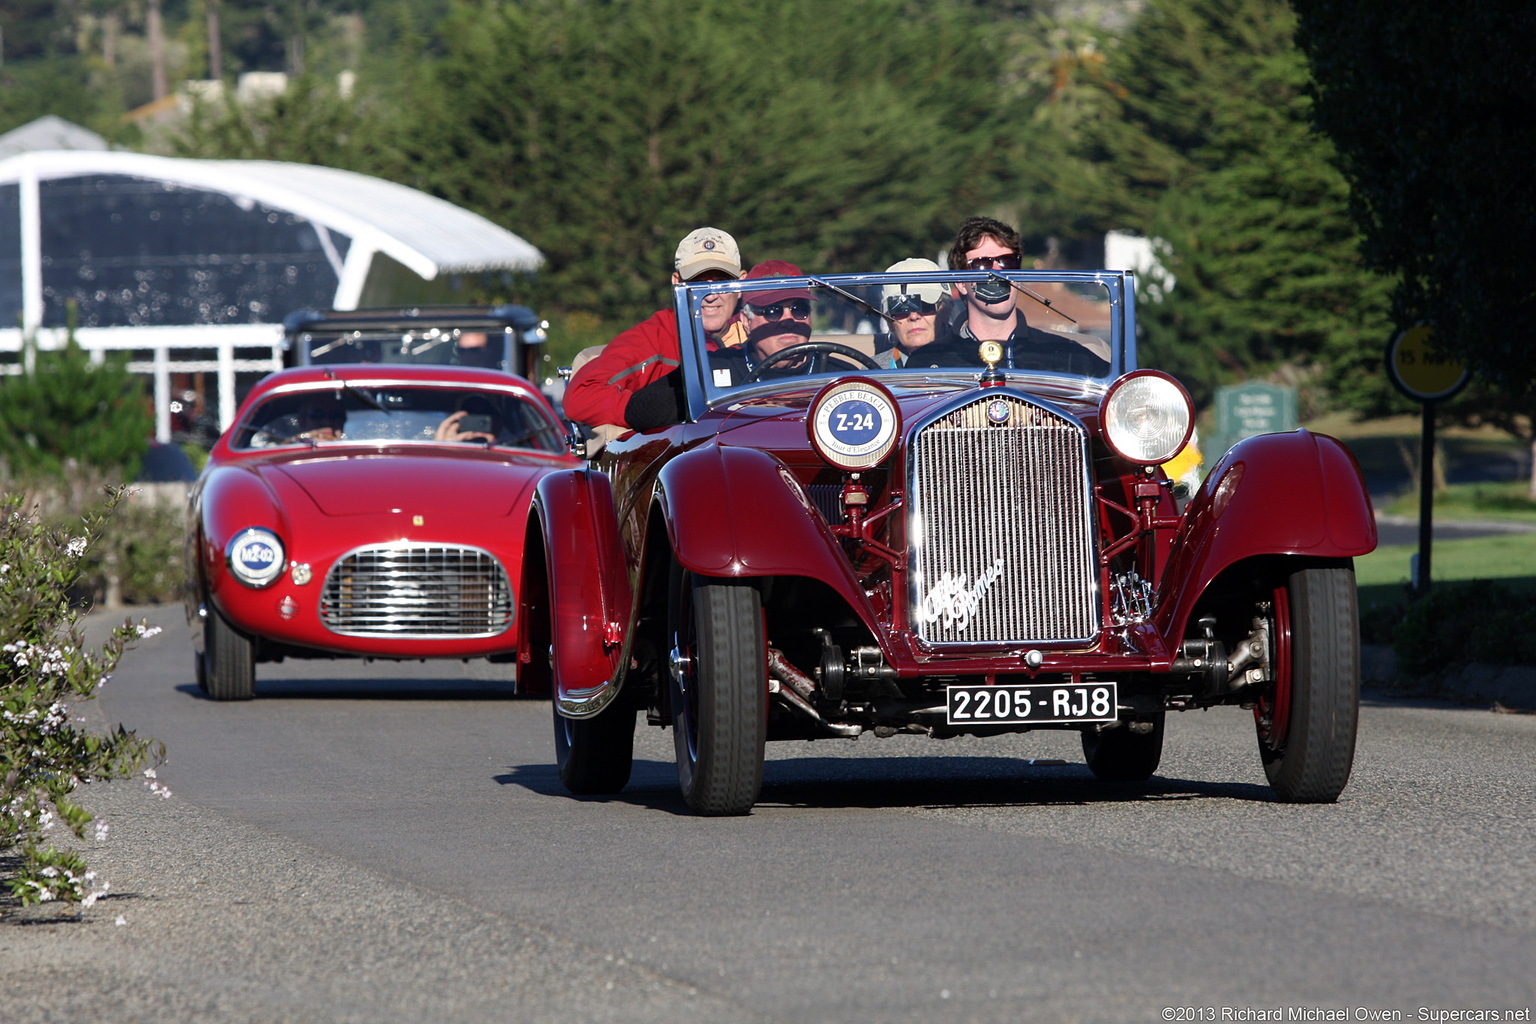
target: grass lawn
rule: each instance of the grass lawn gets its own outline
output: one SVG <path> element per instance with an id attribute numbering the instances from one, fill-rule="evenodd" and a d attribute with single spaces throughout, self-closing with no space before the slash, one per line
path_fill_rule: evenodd
<path id="1" fill-rule="evenodd" d="M 1355 421 L 1346 414 L 1336 413 L 1309 421 L 1305 426 L 1317 433 L 1328 434 L 1342 440 L 1355 456 L 1368 480 L 1397 480 L 1397 496 L 1390 511 L 1413 515 L 1417 509 L 1417 490 L 1411 483 L 1419 457 L 1421 423 L 1418 415 Z M 1524 456 L 1525 446 L 1513 437 L 1490 427 L 1471 429 L 1442 422 L 1436 434 L 1442 469 L 1454 478 L 1468 467 L 1493 463 L 1505 465 Z M 1530 511 L 1536 521 L 1536 507 L 1529 503 L 1511 506 L 1508 500 L 1524 493 L 1518 484 L 1459 485 L 1459 487 L 1484 487 L 1489 508 L 1473 513 L 1459 507 L 1447 518 L 1510 518 L 1520 511 Z M 1457 499 L 1463 504 L 1476 498 L 1469 494 Z"/>
<path id="2" fill-rule="evenodd" d="M 1536 594 L 1536 534 L 1510 534 L 1435 542 L 1432 549 L 1431 570 L 1434 583 L 1479 579 L 1497 579 L 1509 586 Z M 1354 560 L 1361 608 L 1400 603 L 1404 600 L 1404 588 L 1409 581 L 1410 559 L 1417 551 L 1417 545 L 1382 546 L 1372 553 Z"/>
<path id="3" fill-rule="evenodd" d="M 1434 496 L 1433 514 L 1436 520 L 1477 519 L 1515 520 L 1536 523 L 1536 503 L 1529 499 L 1529 485 L 1527 481 L 1507 481 L 1459 484 L 1452 485 Z M 1382 510 L 1390 514 L 1417 516 L 1419 500 L 1417 492 L 1399 495 Z"/>

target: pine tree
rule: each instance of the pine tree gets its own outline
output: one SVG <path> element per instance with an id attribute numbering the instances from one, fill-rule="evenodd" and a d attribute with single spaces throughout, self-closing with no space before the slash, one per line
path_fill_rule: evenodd
<path id="1" fill-rule="evenodd" d="M 1294 42 L 1294 18 L 1285 0 L 1162 0 L 1143 12 L 1110 62 L 1107 76 L 1127 91 L 1116 117 L 1087 132 L 1087 151 L 1106 167 L 1121 223 L 1162 241 L 1164 264 L 1177 283 L 1161 302 L 1142 301 L 1143 362 L 1175 372 L 1202 404 L 1220 382 L 1267 374 L 1281 364 L 1348 368 L 1325 376 L 1337 401 L 1356 406 L 1387 400 L 1385 375 L 1360 373 L 1378 363 L 1389 332 L 1385 310 L 1389 282 L 1363 268 L 1344 181 L 1332 164 L 1333 149 L 1311 129 L 1307 67 Z"/>
<path id="2" fill-rule="evenodd" d="M 59 475 L 65 472 L 69 460 L 120 474 L 123 481 L 135 478 L 154 428 L 141 377 L 130 372 L 122 355 L 110 355 L 102 364 L 94 364 L 71 335 L 63 349 L 34 351 L 35 364 L 30 371 L 0 378 L 0 457 L 13 475 Z"/>

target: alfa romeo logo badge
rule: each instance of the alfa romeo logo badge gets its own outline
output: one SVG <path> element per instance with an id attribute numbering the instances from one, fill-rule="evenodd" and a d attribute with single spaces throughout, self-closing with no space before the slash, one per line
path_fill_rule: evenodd
<path id="1" fill-rule="evenodd" d="M 1001 399 L 991 401 L 987 408 L 987 416 L 989 421 L 996 425 L 1002 425 L 1010 422 L 1012 410 L 1009 403 Z"/>

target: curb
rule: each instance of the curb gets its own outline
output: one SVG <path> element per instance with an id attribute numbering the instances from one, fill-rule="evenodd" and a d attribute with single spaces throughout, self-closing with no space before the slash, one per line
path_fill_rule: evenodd
<path id="1" fill-rule="evenodd" d="M 1413 680 L 1401 677 L 1396 669 L 1395 656 L 1389 644 L 1361 644 L 1361 682 L 1378 684 L 1397 691 L 1412 688 L 1429 694 L 1463 700 L 1496 703 L 1506 709 L 1536 711 L 1536 666 L 1510 666 L 1479 663 L 1470 663 L 1435 678 Z"/>

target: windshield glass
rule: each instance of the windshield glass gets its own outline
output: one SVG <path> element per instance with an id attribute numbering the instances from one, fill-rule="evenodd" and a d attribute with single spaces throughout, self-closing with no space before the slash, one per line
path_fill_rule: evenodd
<path id="1" fill-rule="evenodd" d="M 539 404 L 516 392 L 490 389 L 360 384 L 352 387 L 329 384 L 320 389 L 279 391 L 268 396 L 241 421 L 232 438 L 232 448 L 245 449 L 361 443 L 479 444 L 483 446 L 523 447 L 555 452 L 565 450 L 561 427 Z"/>
<path id="2" fill-rule="evenodd" d="M 388 329 L 327 330 L 317 329 L 300 332 L 294 340 L 300 354 L 300 365 L 323 365 L 367 363 L 461 365 L 485 368 L 506 369 L 508 332 L 497 328 L 471 329 L 421 325 Z"/>
<path id="3" fill-rule="evenodd" d="M 1008 375 L 1107 381 L 1134 363 L 1125 345 L 1127 277 L 1117 272 L 944 272 L 775 278 L 683 286 L 678 289 L 685 363 L 699 380 L 704 400 L 712 403 L 737 391 L 792 380 L 853 374 L 973 377 L 984 369 L 983 342 L 996 341 L 996 366 Z"/>

